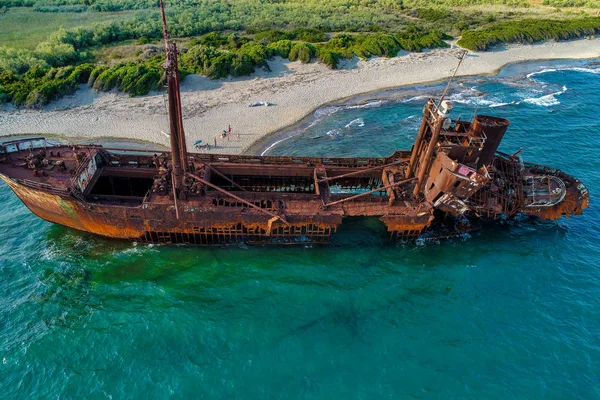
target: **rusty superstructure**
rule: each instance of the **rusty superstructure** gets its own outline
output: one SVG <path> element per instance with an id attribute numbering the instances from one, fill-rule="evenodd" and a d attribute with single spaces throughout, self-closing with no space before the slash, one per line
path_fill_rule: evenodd
<path id="1" fill-rule="evenodd" d="M 520 153 L 510 155 L 496 152 L 509 124 L 507 120 L 478 114 L 472 121 L 452 120 L 449 115 L 453 106 L 442 98 L 427 101 L 414 147 L 409 151 L 397 151 L 385 158 L 336 158 L 249 156 L 188 153 L 184 134 L 177 62 L 177 46 L 169 39 L 163 12 L 170 133 L 171 152 L 107 148 L 99 146 L 52 146 L 43 138 L 31 138 L 6 142 L 0 145 L 0 176 L 33 213 L 48 221 L 107 237 L 153 243 L 180 243 L 202 245 L 240 243 L 288 243 L 327 242 L 346 217 L 375 217 L 384 222 L 392 240 L 417 238 L 430 233 L 446 236 L 469 231 L 474 220 L 489 221 L 509 219 L 521 214 L 552 220 L 581 213 L 589 204 L 589 192 L 580 181 L 556 169 L 522 161 Z"/>

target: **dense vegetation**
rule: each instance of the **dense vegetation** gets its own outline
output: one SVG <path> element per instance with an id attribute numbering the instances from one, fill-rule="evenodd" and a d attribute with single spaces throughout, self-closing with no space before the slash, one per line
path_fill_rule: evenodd
<path id="1" fill-rule="evenodd" d="M 335 69 L 342 58 L 381 56 L 393 57 L 401 50 L 420 51 L 424 48 L 445 47 L 444 34 L 437 31 L 424 31 L 413 26 L 394 35 L 381 33 L 359 34 L 338 33 L 330 40 L 317 43 L 294 40 L 297 36 L 314 41 L 325 38 L 322 32 L 311 30 L 277 31 L 258 31 L 253 38 L 246 36 L 241 37 L 234 33 L 225 35 L 213 31 L 191 42 L 191 46 L 183 52 L 180 67 L 183 75 L 190 73 L 202 74 L 215 79 L 230 76 L 244 76 L 254 72 L 256 67 L 269 68 L 267 60 L 276 55 L 294 61 L 308 62 L 318 60 Z M 42 44 L 33 52 L 9 49 L 0 49 L 0 70 L 4 71 L 0 83 L 0 101 L 12 101 L 15 105 L 38 106 L 46 104 L 58 97 L 72 92 L 78 83 L 87 83 L 95 89 L 103 91 L 116 89 L 133 95 L 142 95 L 161 88 L 163 76 L 160 66 L 163 60 L 159 47 L 151 45 L 146 46 L 153 50 L 149 54 L 160 53 L 134 62 L 119 63 L 112 66 L 82 64 L 76 68 L 68 65 L 84 58 L 85 53 L 77 50 L 70 38 L 69 32 L 62 32 L 52 37 L 50 41 Z M 85 74 L 78 72 L 84 67 Z"/>
<path id="2" fill-rule="evenodd" d="M 0 73 L 0 102 L 11 101 L 16 105 L 26 104 L 33 107 L 42 105 L 57 98 L 74 92 L 80 83 L 87 83 L 91 73 L 94 67 L 88 64 L 83 64 L 76 67 L 72 66 L 63 68 L 52 68 L 48 70 L 37 68 L 32 68 L 24 74 L 20 76 L 4 72 Z"/>
<path id="3" fill-rule="evenodd" d="M 401 50 L 414 51 L 445 46 L 449 35 L 463 35 L 459 44 L 473 50 L 484 50 L 498 42 L 558 40 L 598 33 L 599 18 L 581 18 L 560 14 L 560 20 L 523 18 L 531 7 L 528 0 L 331 0 L 179 0 L 168 8 L 169 31 L 174 38 L 191 38 L 180 40 L 182 75 L 197 73 L 213 78 L 248 75 L 258 68 L 269 68 L 267 60 L 275 56 L 303 62 L 319 61 L 335 69 L 343 58 L 380 56 L 393 57 Z M 0 60 L 0 102 L 10 101 L 17 105 L 37 107 L 73 91 L 80 84 L 86 83 L 98 90 L 119 90 L 136 96 L 163 87 L 162 50 L 159 44 L 162 33 L 156 0 L 0 0 Z M 599 0 L 543 0 L 555 7 L 566 6 L 571 1 L 584 6 Z M 123 43 L 131 52 L 126 55 L 110 54 Z M 476 8 L 491 4 L 504 10 Z"/>
<path id="4" fill-rule="evenodd" d="M 572 19 L 560 21 L 550 20 L 539 20 L 527 19 L 519 21 L 513 21 L 500 23 L 489 27 L 474 31 L 464 31 L 462 37 L 458 42 L 459 45 L 468 49 L 480 51 L 486 50 L 491 46 L 501 43 L 510 43 L 514 42 L 525 43 L 532 43 L 538 41 L 552 39 L 557 41 L 590 36 L 600 32 L 600 16 L 580 19 Z"/>
<path id="5" fill-rule="evenodd" d="M 600 0 L 544 0 L 542 4 L 557 7 L 575 7 L 596 8 L 600 8 Z"/>

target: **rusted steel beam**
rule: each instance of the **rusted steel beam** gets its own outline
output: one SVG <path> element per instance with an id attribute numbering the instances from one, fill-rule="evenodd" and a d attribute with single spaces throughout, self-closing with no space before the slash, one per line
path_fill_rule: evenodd
<path id="1" fill-rule="evenodd" d="M 409 163 L 409 166 L 406 172 L 406 179 L 412 177 L 414 171 L 417 158 L 427 126 L 427 121 L 431 108 L 433 104 L 431 98 L 426 105 L 423 111 L 423 117 L 418 133 L 415 143 L 413 147 Z"/>
<path id="2" fill-rule="evenodd" d="M 175 184 L 175 180 L 173 179 L 171 179 L 172 185 L 173 197 L 174 201 L 174 205 L 176 213 L 176 219 L 179 220 L 179 214 L 177 200 L 177 194 Z"/>
<path id="3" fill-rule="evenodd" d="M 280 220 L 289 227 L 289 223 L 284 219 L 284 217 L 271 212 L 261 208 L 250 202 L 242 198 L 237 196 L 232 193 L 213 184 L 209 182 L 190 173 L 185 173 L 185 175 L 197 180 L 214 189 L 235 199 L 259 211 L 276 218 Z"/>
<path id="4" fill-rule="evenodd" d="M 344 174 L 326 178 L 320 179 L 316 182 L 319 183 L 326 182 L 350 176 L 357 175 L 370 171 L 386 168 L 387 167 L 404 163 L 406 163 L 406 159 L 401 161 L 397 161 L 392 163 L 379 165 L 378 166 L 362 169 L 358 171 L 351 172 Z"/>
<path id="5" fill-rule="evenodd" d="M 366 195 L 372 194 L 372 193 L 388 189 L 389 188 L 395 187 L 416 179 L 417 178 L 411 178 L 399 182 L 388 185 L 375 189 L 362 193 L 346 198 L 329 203 L 324 205 L 324 207 L 326 207 L 341 203 L 359 198 Z"/>
<path id="6" fill-rule="evenodd" d="M 439 137 L 442 125 L 445 118 L 438 117 L 434 125 L 432 136 L 429 143 L 424 159 L 423 158 L 424 165 L 419 165 L 419 169 L 418 182 L 414 189 L 413 194 L 416 196 L 422 189 L 424 182 L 425 175 L 429 172 L 429 169 L 431 165 L 433 153 L 438 142 Z"/>
<path id="7" fill-rule="evenodd" d="M 170 154 L 170 150 L 158 149 L 137 149 L 127 148 L 107 147 L 91 145 L 76 145 L 75 148 L 77 149 L 81 148 L 90 149 L 104 150 L 109 151 L 113 151 L 117 152 L 122 151 L 140 153 L 166 154 Z"/>

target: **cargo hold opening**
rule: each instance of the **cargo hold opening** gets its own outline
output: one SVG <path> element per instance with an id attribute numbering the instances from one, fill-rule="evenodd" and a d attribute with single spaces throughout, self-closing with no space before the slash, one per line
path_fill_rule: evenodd
<path id="1" fill-rule="evenodd" d="M 241 191 L 240 186 L 247 191 L 254 192 L 277 192 L 300 193 L 315 193 L 315 184 L 313 176 L 281 176 L 241 175 L 226 175 L 230 181 L 216 174 L 212 174 L 210 178 L 211 183 L 229 191 Z"/>
<path id="2" fill-rule="evenodd" d="M 147 174 L 141 173 L 131 174 L 131 171 L 124 172 L 117 169 L 105 168 L 97 179 L 93 184 L 87 195 L 88 201 L 107 203 L 112 203 L 141 204 L 144 198 L 152 188 L 154 181 L 152 173 Z"/>

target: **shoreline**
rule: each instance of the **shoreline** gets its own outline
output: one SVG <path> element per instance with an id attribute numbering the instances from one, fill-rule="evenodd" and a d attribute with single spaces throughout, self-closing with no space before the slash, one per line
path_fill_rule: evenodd
<path id="1" fill-rule="evenodd" d="M 359 93 L 323 104 L 312 110 L 302 118 L 283 128 L 266 134 L 256 140 L 243 150 L 240 154 L 245 155 L 267 155 L 266 152 L 275 145 L 294 136 L 281 136 L 292 130 L 297 130 L 309 125 L 310 117 L 318 110 L 330 106 L 343 106 L 347 102 L 354 99 L 388 91 L 404 89 L 414 86 L 429 86 L 443 83 L 447 81 L 448 77 L 431 81 L 410 83 L 375 90 L 363 93 Z M 465 75 L 457 74 L 456 79 L 498 76 L 502 71 L 511 66 L 518 64 L 549 61 L 571 61 L 600 59 L 600 54 L 591 57 L 565 58 L 547 58 L 511 61 L 488 73 Z M 380 101 L 382 97 L 378 97 L 364 100 L 353 104 L 360 105 L 365 104 L 371 101 Z"/>
<path id="2" fill-rule="evenodd" d="M 192 143 L 199 139 L 211 146 L 209 153 L 230 154 L 250 154 L 270 144 L 277 135 L 304 121 L 318 109 L 331 104 L 343 103 L 353 98 L 409 86 L 434 84 L 446 80 L 456 65 L 455 53 L 460 49 L 455 47 L 428 51 L 421 53 L 403 53 L 393 58 L 373 58 L 367 61 L 355 58 L 342 63 L 339 69 L 332 70 L 321 64 L 304 64 L 286 61 L 279 58 L 269 61 L 271 72 L 258 71 L 249 77 L 214 80 L 195 75 L 188 76 L 182 83 L 182 103 L 188 148 L 192 150 Z M 168 147 L 168 123 L 163 92 L 135 98 L 119 93 L 97 93 L 86 86 L 73 95 L 60 99 L 41 110 L 16 110 L 9 106 L 0 106 L 0 137 L 33 134 L 60 137 L 70 140 L 115 140 L 148 142 Z M 600 38 L 560 42 L 545 42 L 540 44 L 508 46 L 502 49 L 479 53 L 469 52 L 456 77 L 493 76 L 511 64 L 533 61 L 592 59 L 600 57 Z M 270 102 L 274 106 L 248 107 L 248 103 Z M 225 140 L 218 135 L 232 126 L 232 135 Z"/>

